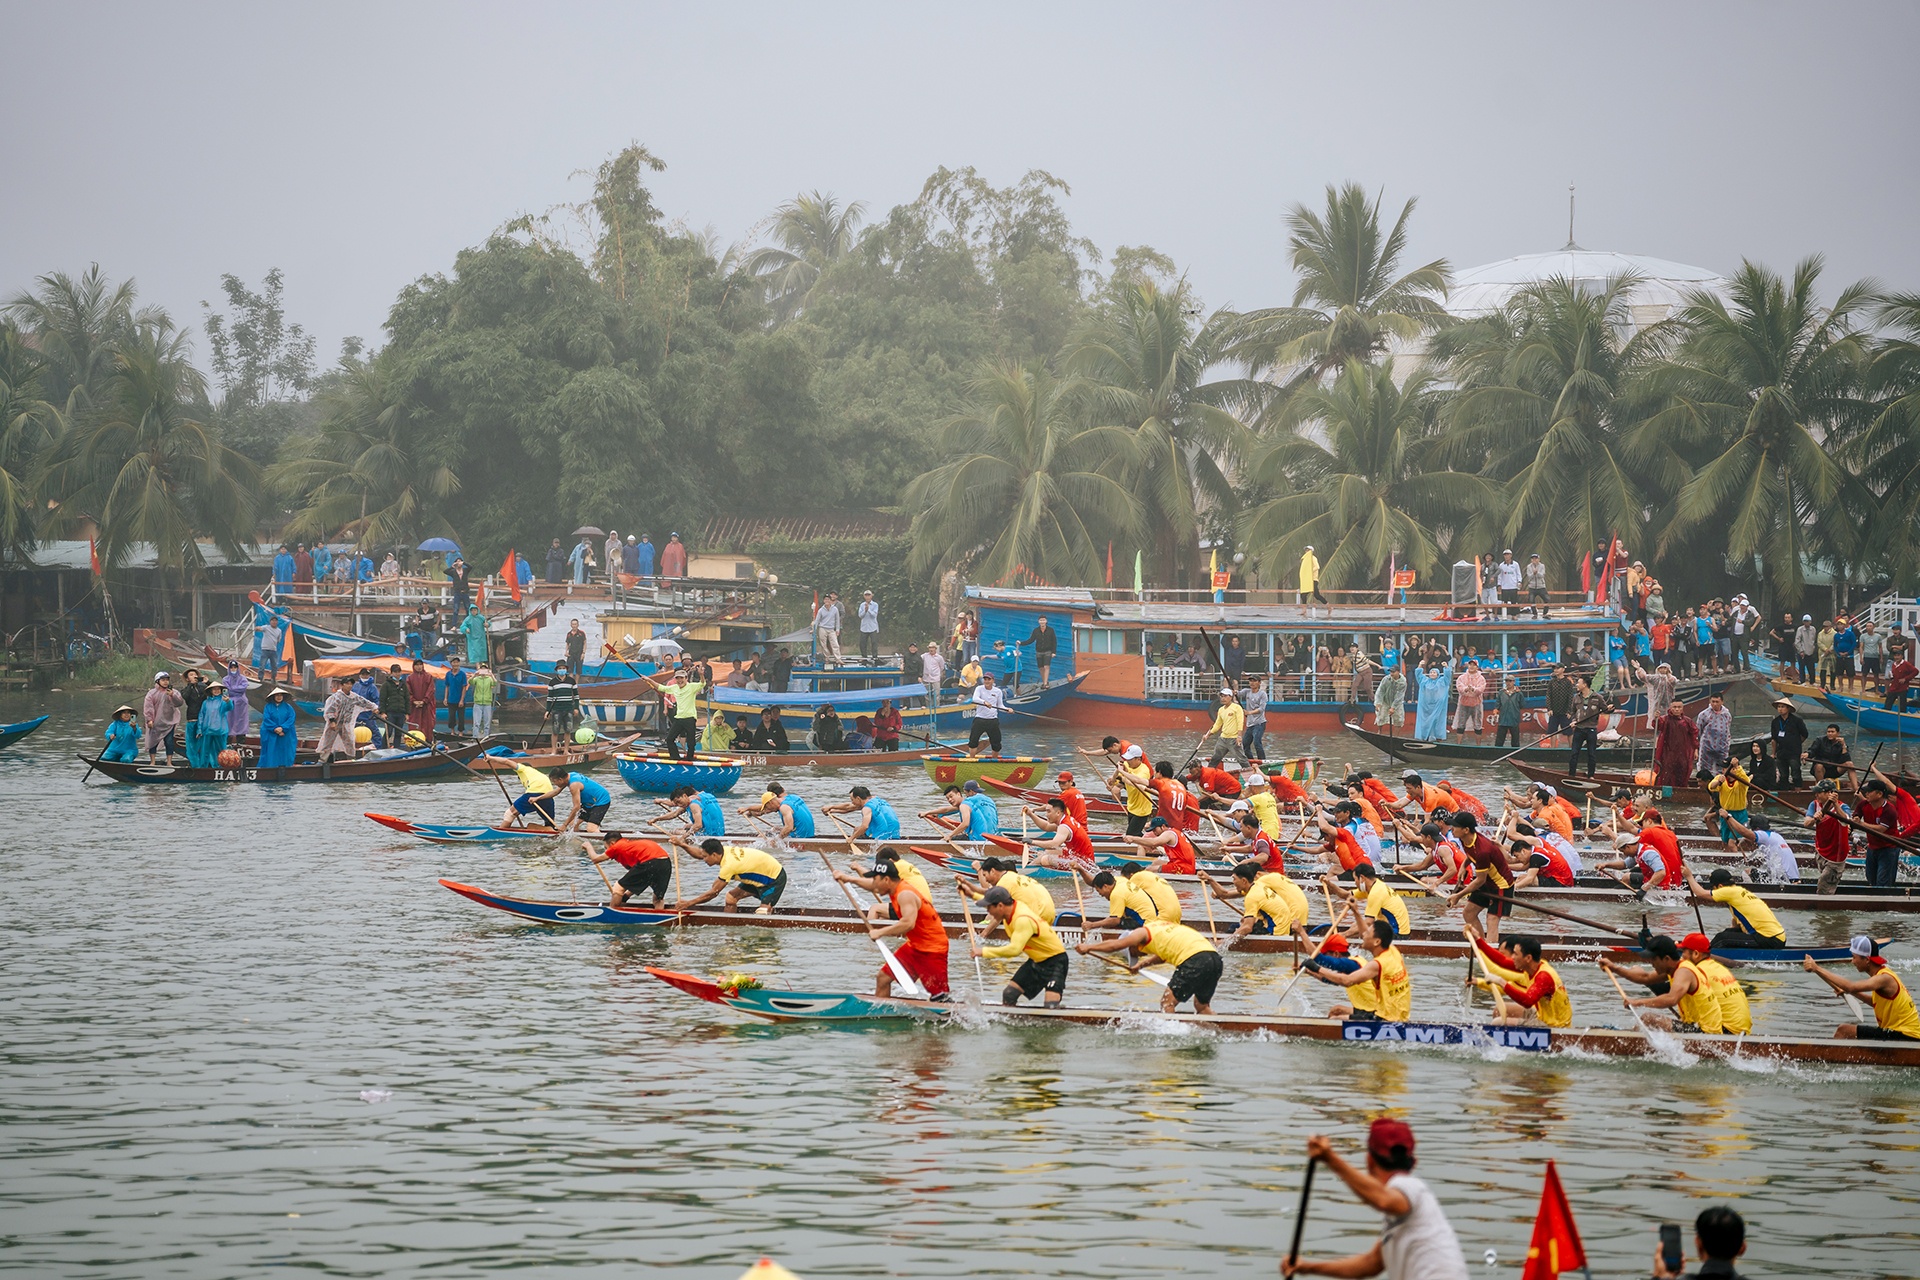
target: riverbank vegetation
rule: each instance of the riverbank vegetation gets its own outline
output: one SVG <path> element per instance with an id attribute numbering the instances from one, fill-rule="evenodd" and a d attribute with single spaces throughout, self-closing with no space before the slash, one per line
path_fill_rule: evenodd
<path id="1" fill-rule="evenodd" d="M 912 517 L 911 571 L 925 584 L 956 563 L 976 581 L 1130 585 L 1136 553 L 1150 585 L 1203 586 L 1206 542 L 1238 553 L 1265 583 L 1285 583 L 1311 543 L 1332 587 L 1383 587 L 1390 564 L 1435 584 L 1446 562 L 1511 548 L 1543 555 L 1557 588 L 1578 582 L 1580 560 L 1613 535 L 1687 599 L 1762 581 L 1775 601 L 1798 601 L 1811 565 L 1853 582 L 1913 582 L 1920 492 L 1920 296 L 1827 279 L 1817 255 L 1782 270 L 1748 261 L 1661 324 L 1635 323 L 1630 276 L 1591 289 L 1553 278 L 1520 290 L 1498 311 L 1460 319 L 1447 312 L 1450 263 L 1406 261 L 1415 206 L 1345 185 L 1290 211 L 1279 228 L 1299 283 L 1288 303 L 1238 312 L 1207 308 L 1166 254 L 1136 245 L 1104 252 L 1073 230 L 1062 180 L 1037 170 L 1002 188 L 972 170 L 936 170 L 915 199 L 879 214 L 833 193 L 805 192 L 773 211 L 754 243 L 732 247 L 664 219 L 647 185 L 662 161 L 635 145 L 602 163 L 582 204 L 514 220 L 398 294 L 376 347 L 351 340 L 328 369 L 283 310 L 278 272 L 255 288 L 228 276 L 196 346 L 181 325 L 99 271 L 50 272 L 13 296 L 0 323 L 0 539 L 12 553 L 90 522 L 109 563 L 144 542 L 182 579 L 198 571 L 203 540 L 232 553 L 259 534 L 393 546 L 450 534 L 481 564 L 587 524 L 685 534 L 713 515 L 887 507 Z"/>

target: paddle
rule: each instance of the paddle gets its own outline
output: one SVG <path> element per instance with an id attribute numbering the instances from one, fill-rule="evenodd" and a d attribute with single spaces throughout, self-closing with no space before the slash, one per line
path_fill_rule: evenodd
<path id="1" fill-rule="evenodd" d="M 1610 970 L 1603 969 L 1608 975 L 1619 994 L 1624 1006 L 1638 1024 L 1643 1035 L 1651 1035 L 1650 1029 L 1636 1006 L 1632 1005 L 1624 989 L 1617 976 Z"/>
<path id="2" fill-rule="evenodd" d="M 1312 1187 L 1315 1168 L 1318 1163 L 1318 1157 L 1310 1157 L 1305 1172 L 1302 1191 L 1300 1196 L 1292 1239 L 1286 1261 L 1289 1266 L 1296 1263 L 1299 1255 Z"/>
<path id="3" fill-rule="evenodd" d="M 1835 809 L 1833 816 L 1851 829 L 1862 832 L 1906 850 L 1920 853 L 1920 842 L 1894 835 L 1889 832 L 1870 830 L 1868 825 Z M 1792 811 L 1796 808 L 1773 793 L 1752 785 L 1752 790 Z"/>
<path id="4" fill-rule="evenodd" d="M 1301 963 L 1289 983 L 1281 992 L 1276 1002 L 1276 1009 L 1283 1009 L 1285 999 L 1308 971 L 1307 965 L 1320 954 L 1330 939 L 1339 932 L 1340 919 L 1332 914 L 1330 893 L 1327 897 L 1330 916 L 1330 922 L 1328 928 L 1305 961 Z M 1345 915 L 1354 908 L 1356 902 L 1350 900 L 1340 915 Z"/>
<path id="5" fill-rule="evenodd" d="M 1085 953 L 1136 976 L 1142 976 L 1163 987 L 1170 986 L 1170 979 L 1144 968 L 1138 968 L 1105 952 L 1090 951 Z"/>
<path id="6" fill-rule="evenodd" d="M 498 772 L 489 770 L 487 773 L 496 783 L 513 816 L 512 825 L 524 828 L 526 824 L 518 811 L 513 809 L 513 802 L 504 785 L 504 781 Z M 481 777 L 481 771 L 473 768 L 464 761 L 452 756 L 451 752 L 442 743 L 436 742 L 432 744 L 432 749 L 446 754 L 470 774 Z"/>
<path id="7" fill-rule="evenodd" d="M 981 1002 L 984 1006 L 987 1002 L 987 996 L 980 956 L 973 950 L 979 945 L 971 909 L 971 899 L 963 889 L 957 894 L 961 898 L 971 956 L 976 973 L 976 980 Z M 956 876 L 957 883 L 960 878 Z"/>
<path id="8" fill-rule="evenodd" d="M 869 934 L 869 939 L 880 953 L 887 967 L 892 973 L 896 981 L 910 998 L 927 999 L 929 995 L 882 942 Z M 854 897 L 850 885 L 834 875 L 830 860 L 824 852 L 817 852 L 830 876 L 842 889 L 854 913 L 864 919 L 865 915 Z M 852 841 L 850 836 L 848 842 L 851 848 Z"/>
<path id="9" fill-rule="evenodd" d="M 1559 910 L 1538 905 L 1532 902 L 1508 895 L 1493 894 L 1495 900 L 1509 906 L 1517 906 L 1542 914 L 1566 920 L 1637 942 L 1640 936 L 1594 920 Z"/>

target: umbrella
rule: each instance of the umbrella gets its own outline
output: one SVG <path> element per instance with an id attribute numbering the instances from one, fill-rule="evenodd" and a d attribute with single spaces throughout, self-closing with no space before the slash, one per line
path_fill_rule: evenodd
<path id="1" fill-rule="evenodd" d="M 427 539 L 418 545 L 418 550 L 432 552 L 459 552 L 461 548 L 453 541 L 446 538 L 437 537 Z"/>
<path id="2" fill-rule="evenodd" d="M 573 536 L 604 536 L 605 531 L 597 527 L 589 525 L 585 525 L 573 531 Z"/>
<path id="3" fill-rule="evenodd" d="M 682 654 L 682 648 L 676 641 L 662 637 L 656 637 L 641 644 L 636 648 L 639 654 L 650 657 L 663 656 L 676 656 Z"/>

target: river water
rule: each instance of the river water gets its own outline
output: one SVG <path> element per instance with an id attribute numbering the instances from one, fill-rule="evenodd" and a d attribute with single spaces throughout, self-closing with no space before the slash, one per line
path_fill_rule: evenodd
<path id="1" fill-rule="evenodd" d="M 61 1277 L 225 1277 L 285 1266 L 331 1276 L 476 1275 L 520 1267 L 611 1278 L 644 1270 L 729 1280 L 760 1254 L 774 1255 L 804 1276 L 1271 1276 L 1287 1243 L 1309 1132 L 1357 1146 L 1374 1115 L 1406 1117 L 1477 1278 L 1519 1274 L 1547 1158 L 1556 1159 L 1598 1275 L 1645 1275 L 1657 1225 L 1730 1200 L 1750 1221 L 1749 1275 L 1920 1275 L 1920 1073 L 1825 1067 L 1563 1060 L 1484 1051 L 1367 1049 L 1199 1034 L 1142 1013 L 1111 1027 L 844 1030 L 760 1025 L 662 986 L 643 967 L 755 972 L 777 986 L 866 989 L 876 957 L 860 938 L 802 931 L 566 932 L 518 925 L 440 888 L 440 875 L 532 896 L 605 893 L 576 851 L 429 846 L 375 827 L 364 809 L 459 823 L 497 817 L 500 795 L 489 781 L 219 789 L 80 782 L 114 695 L 0 697 L 0 723 L 51 710 L 54 722 L 0 758 L 11 817 L 0 854 L 6 1037 L 0 1084 L 0 1270 Z M 1809 976 L 1779 970 L 1750 981 L 1758 1031 L 1826 1035 L 1845 1009 Z M 1366 1248 L 1379 1218 L 1323 1176 L 1308 1221 L 1308 1255 Z M 1919 980 L 1920 920 L 1791 913 L 1790 936 L 1830 943 L 1866 926 L 1904 940 L 1902 970 Z M 1217 1009 L 1268 1009 L 1286 974 L 1282 957 L 1230 957 Z M 1159 989 L 1080 960 L 1069 982 L 1074 1004 L 1149 1009 Z M 1416 1014 L 1437 1017 L 1465 1010 L 1458 964 L 1414 959 Z M 1580 1025 L 1625 1025 L 1626 1016 L 1594 968 L 1567 965 Z M 863 779 L 909 814 L 934 798 L 923 772 L 893 767 Z M 1365 749 L 1336 737 L 1278 736 L 1269 748 L 1360 760 Z M 790 771 L 784 781 L 819 804 L 861 778 Z M 833 903 L 819 864 L 794 862 L 792 903 Z M 610 773 L 618 816 L 644 805 Z M 1062 751 L 1070 740 L 1033 734 L 1009 745 Z M 955 947 L 955 991 L 972 991 L 972 966 Z M 1485 798 L 1498 793 L 1492 777 L 1459 771 Z M 1308 983 L 1307 1003 L 1323 1012 L 1331 989 Z M 1415 899 L 1417 925 L 1439 909 Z"/>

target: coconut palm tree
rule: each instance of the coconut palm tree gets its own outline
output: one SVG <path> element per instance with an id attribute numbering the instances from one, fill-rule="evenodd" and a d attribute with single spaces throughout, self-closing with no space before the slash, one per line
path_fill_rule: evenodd
<path id="1" fill-rule="evenodd" d="M 203 533 L 231 560 L 244 561 L 256 508 L 257 474 L 249 461 L 220 442 L 212 430 L 194 416 L 194 406 L 206 404 L 204 377 L 187 361 L 188 336 L 163 317 L 149 317 L 115 345 L 112 374 L 91 405 L 71 418 L 46 471 L 45 490 L 56 502 L 51 522 L 58 528 L 90 519 L 97 528 L 98 548 L 103 563 L 122 563 L 137 543 L 152 544 L 162 576 L 196 577 L 205 565 L 198 539 Z"/>
<path id="2" fill-rule="evenodd" d="M 105 386 L 116 376 L 115 355 L 140 327 L 165 324 L 164 314 L 156 309 L 135 310 L 136 289 L 132 279 L 112 286 L 95 263 L 77 279 L 59 271 L 38 278 L 36 291 L 18 294 L 6 304 L 6 311 L 32 338 L 44 362 L 41 378 L 43 395 L 70 419 L 82 413 L 104 394 Z"/>
<path id="3" fill-rule="evenodd" d="M 39 504 L 35 500 L 36 473 L 43 460 L 43 452 L 57 435 L 58 412 L 42 395 L 41 380 L 45 362 L 15 325 L 0 320 L 0 552 L 23 553 L 35 539 Z"/>
<path id="4" fill-rule="evenodd" d="M 1250 511 L 1241 523 L 1241 535 L 1270 578 L 1288 581 L 1307 545 L 1315 547 L 1325 580 L 1333 585 L 1381 582 L 1390 562 L 1425 574 L 1439 567 L 1442 539 L 1463 520 L 1493 500 L 1493 487 L 1476 475 L 1438 469 L 1429 462 L 1438 444 L 1439 402 L 1432 373 L 1421 369 L 1398 386 L 1389 368 L 1350 361 L 1328 388 L 1308 383 L 1290 400 L 1281 423 L 1282 433 L 1265 445 L 1248 470 L 1251 482 L 1278 494 Z"/>
<path id="5" fill-rule="evenodd" d="M 461 483 L 441 450 L 429 447 L 423 437 L 423 421 L 388 362 L 376 356 L 372 361 L 349 360 L 333 384 L 317 398 L 321 414 L 318 430 L 268 472 L 268 484 L 297 504 L 287 535 L 319 540 L 339 533 L 363 547 L 411 543 L 423 536 L 455 536 L 445 508 Z"/>
<path id="6" fill-rule="evenodd" d="M 1642 439 L 1636 465 L 1628 459 L 1628 436 L 1641 419 L 1633 398 L 1636 380 L 1663 351 L 1667 333 L 1657 327 L 1632 333 L 1627 303 L 1637 277 L 1623 273 L 1592 292 L 1566 277 L 1553 277 L 1521 290 L 1499 311 L 1436 334 L 1430 354 L 1434 366 L 1459 389 L 1447 402 L 1440 419 L 1446 440 L 1435 456 L 1457 467 L 1478 472 L 1500 486 L 1494 507 L 1467 532 L 1476 543 L 1497 541 L 1537 551 L 1550 568 L 1571 571 L 1588 549 L 1616 533 L 1633 543 L 1648 501 L 1643 475 L 1667 481 L 1667 494 L 1685 480 L 1685 465 L 1654 436 Z"/>
<path id="7" fill-rule="evenodd" d="M 745 269 L 763 283 L 777 324 L 783 324 L 801 314 L 825 271 L 852 250 L 865 208 L 863 201 L 841 205 L 833 195 L 815 191 L 800 195 L 777 209 L 770 234 L 776 243 L 753 251 L 745 258 Z"/>
<path id="8" fill-rule="evenodd" d="M 1823 262 L 1817 254 L 1798 263 L 1790 280 L 1748 261 L 1729 282 L 1730 302 L 1706 291 L 1695 293 L 1677 319 L 1687 336 L 1672 360 L 1655 368 L 1655 385 L 1667 401 L 1642 430 L 1669 436 L 1680 449 L 1699 448 L 1707 459 L 1681 486 L 1660 545 L 1663 553 L 1691 545 L 1692 535 L 1707 526 L 1726 531 L 1725 551 L 1735 559 L 1759 558 L 1764 578 L 1785 603 L 1797 602 L 1804 590 L 1803 562 L 1824 557 L 1838 564 L 1854 563 L 1861 538 L 1851 513 L 1866 505 L 1861 487 L 1823 446 L 1825 436 L 1850 434 L 1867 423 L 1869 406 L 1861 391 L 1869 347 L 1857 321 L 1875 297 L 1869 281 L 1850 285 L 1828 306 L 1820 305 L 1816 293 Z"/>
<path id="9" fill-rule="evenodd" d="M 1093 422 L 1122 429 L 1124 447 L 1115 450 L 1105 468 L 1145 502 L 1155 561 L 1171 586 L 1184 582 L 1195 563 L 1200 515 L 1210 509 L 1230 517 L 1237 499 L 1231 473 L 1253 445 L 1253 436 L 1240 415 L 1259 409 L 1271 385 L 1246 378 L 1206 379 L 1209 372 L 1226 361 L 1237 318 L 1222 311 L 1198 323 L 1185 287 L 1166 290 L 1146 279 L 1121 288 L 1068 345 L 1063 355 L 1065 368 L 1084 382 Z"/>
<path id="10" fill-rule="evenodd" d="M 1291 263 L 1299 278 L 1291 306 L 1246 313 L 1235 351 L 1256 372 L 1269 374 L 1292 386 L 1327 378 L 1354 360 L 1370 362 L 1385 354 L 1393 340 L 1410 343 L 1447 322 L 1443 301 L 1451 280 L 1448 261 L 1440 258 L 1401 274 L 1400 261 L 1406 249 L 1407 225 L 1417 200 L 1408 198 L 1390 229 L 1381 231 L 1381 196 L 1369 200 L 1359 183 L 1326 188 L 1324 213 L 1296 203 L 1287 215 Z"/>
<path id="11" fill-rule="evenodd" d="M 1086 427 L 1073 404 L 1076 388 L 1040 367 L 997 364 L 985 368 L 972 380 L 966 408 L 942 427 L 942 450 L 950 460 L 915 479 L 905 491 L 904 506 L 913 513 L 911 570 L 922 574 L 945 560 L 972 561 L 971 575 L 996 585 L 1024 578 L 1060 584 L 1092 583 L 1100 571 L 1101 547 L 1111 538 L 1131 533 L 1141 519 L 1141 505 L 1123 484 L 1101 470 L 1104 463 L 1129 442 L 1119 427 Z"/>

